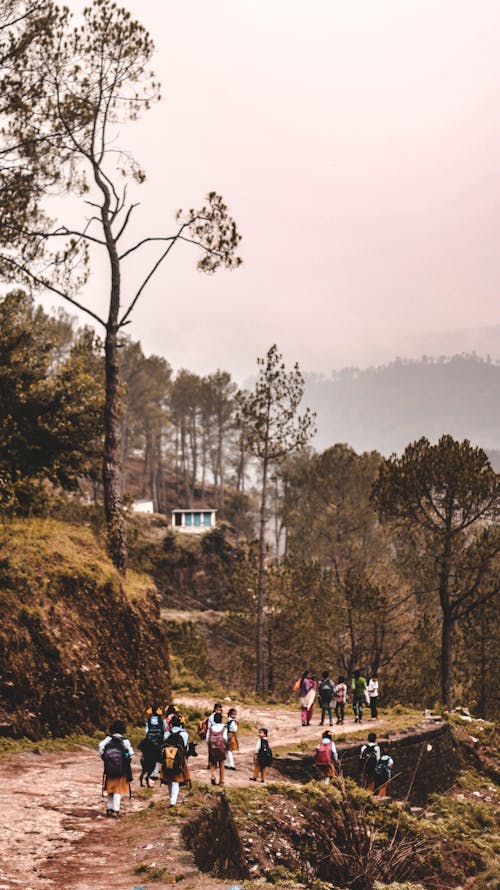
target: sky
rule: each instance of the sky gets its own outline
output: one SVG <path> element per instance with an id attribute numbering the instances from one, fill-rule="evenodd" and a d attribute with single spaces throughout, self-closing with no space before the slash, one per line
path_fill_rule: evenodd
<path id="1" fill-rule="evenodd" d="M 140 299 L 127 332 L 146 352 L 164 356 L 173 366 L 204 374 L 223 367 L 240 383 L 256 372 L 256 358 L 276 342 L 289 366 L 297 361 L 303 371 L 328 374 L 335 368 L 386 363 L 396 356 L 416 357 L 474 350 L 500 359 L 500 183 L 498 173 L 500 149 L 500 3 L 489 0 L 299 0 L 121 0 L 153 36 L 157 50 L 152 64 L 162 85 L 162 101 L 137 122 L 120 127 L 119 144 L 130 149 L 148 175 L 133 199 L 141 202 L 136 215 L 137 234 L 173 234 L 176 209 L 200 206 L 208 190 L 221 192 L 241 230 L 242 268 L 209 276 L 196 271 L 197 250 L 186 244 L 176 248 Z M 84 296 L 89 305 L 104 311 L 106 272 L 97 261 Z M 123 276 L 130 287 L 147 266 L 135 254 Z M 47 307 L 57 305 L 52 295 L 42 298 Z M 70 9 L 79 11 L 83 3 L 69 0 Z"/>

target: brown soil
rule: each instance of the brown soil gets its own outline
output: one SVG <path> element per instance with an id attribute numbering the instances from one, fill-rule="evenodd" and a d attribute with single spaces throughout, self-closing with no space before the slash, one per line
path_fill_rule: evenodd
<path id="1" fill-rule="evenodd" d="M 183 877 L 180 886 L 186 890 L 227 887 L 236 882 L 215 880 L 198 872 L 181 839 L 183 821 L 181 803 L 190 792 L 181 788 L 178 810 L 173 807 L 157 826 L 154 820 L 154 800 L 166 799 L 166 788 L 156 786 L 152 792 L 139 791 L 137 765 L 135 769 L 134 798 L 122 800 L 123 818 L 119 820 L 106 819 L 104 815 L 104 799 L 101 795 L 101 764 L 95 750 L 83 748 L 76 752 L 52 753 L 25 753 L 13 756 L 0 763 L 0 890 L 62 890 L 102 890 L 109 884 L 116 890 L 130 890 L 151 885 L 134 870 L 142 863 L 168 870 L 152 886 L 161 890 Z M 291 745 L 308 740 L 312 748 L 319 741 L 318 712 L 314 716 L 314 726 L 301 727 L 298 709 L 290 707 L 237 706 L 239 723 L 251 724 L 256 730 L 240 734 L 240 752 L 235 757 L 236 771 L 226 771 L 226 787 L 247 785 L 252 774 L 252 762 L 258 726 L 267 726 L 271 747 Z M 208 780 L 204 743 L 199 743 L 199 758 L 189 760 L 193 781 L 206 784 Z M 198 697 L 179 697 L 179 705 L 209 709 L 213 703 Z M 336 733 L 358 729 L 350 716 L 345 727 L 332 727 Z M 148 819 L 130 818 L 130 814 L 149 808 Z M 377 727 L 377 722 L 367 720 L 367 728 Z M 269 779 L 279 778 L 270 768 Z"/>

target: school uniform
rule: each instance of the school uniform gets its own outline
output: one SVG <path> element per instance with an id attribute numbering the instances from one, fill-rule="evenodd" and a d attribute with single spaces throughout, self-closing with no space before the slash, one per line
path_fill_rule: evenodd
<path id="1" fill-rule="evenodd" d="M 168 745 L 168 740 L 171 736 L 180 735 L 184 748 L 184 764 L 183 769 L 171 777 L 166 775 L 162 766 L 161 780 L 162 784 L 167 784 L 169 789 L 170 799 L 170 806 L 174 806 L 177 802 L 180 786 L 180 784 L 190 781 L 190 775 L 187 758 L 188 747 L 189 745 L 187 732 L 180 727 L 175 726 L 165 733 L 164 745 Z"/>
<path id="2" fill-rule="evenodd" d="M 104 790 L 108 793 L 107 806 L 107 814 L 112 815 L 116 815 L 120 813 L 121 799 L 122 795 L 129 793 L 130 789 L 129 781 L 126 775 L 115 778 L 104 776 Z M 134 752 L 129 740 L 117 732 L 112 736 L 108 735 L 100 742 L 98 748 L 101 758 L 103 758 L 105 749 L 107 745 L 113 738 L 117 738 L 122 741 L 125 751 L 131 759 Z"/>

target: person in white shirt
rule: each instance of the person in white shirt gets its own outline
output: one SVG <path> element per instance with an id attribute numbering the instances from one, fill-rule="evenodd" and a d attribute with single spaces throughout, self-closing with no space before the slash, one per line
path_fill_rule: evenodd
<path id="1" fill-rule="evenodd" d="M 335 776 L 338 765 L 338 755 L 336 747 L 330 732 L 324 731 L 320 742 L 315 749 L 315 759 L 314 764 L 317 770 L 320 780 L 323 784 L 328 785 L 331 779 Z"/>
<path id="2" fill-rule="evenodd" d="M 103 789 L 108 792 L 106 815 L 115 818 L 121 815 L 120 808 L 122 795 L 129 793 L 132 778 L 131 771 L 131 758 L 134 752 L 130 742 L 124 735 L 126 728 L 125 723 L 119 719 L 112 723 L 109 734 L 100 742 L 98 747 L 99 753 L 104 763 L 104 772 Z M 113 767 L 108 761 L 107 749 L 115 751 L 116 757 L 116 763 Z"/>
<path id="3" fill-rule="evenodd" d="M 207 739 L 209 763 L 212 785 L 216 785 L 216 773 L 218 768 L 219 776 L 219 785 L 224 786 L 224 765 L 227 747 L 228 737 L 228 730 L 226 724 L 222 723 L 222 713 L 216 712 L 207 733 Z"/>
<path id="4" fill-rule="evenodd" d="M 163 747 L 175 744 L 181 748 L 183 755 L 181 759 L 182 763 L 177 772 L 167 773 L 163 763 L 161 782 L 168 785 L 171 807 L 176 806 L 181 782 L 189 782 L 190 776 L 187 760 L 187 756 L 189 748 L 188 733 L 183 729 L 180 717 L 176 713 L 171 720 L 171 728 L 165 732 Z"/>
<path id="5" fill-rule="evenodd" d="M 226 768 L 233 771 L 236 769 L 234 762 L 234 752 L 240 751 L 237 736 L 238 729 L 237 716 L 237 712 L 235 708 L 231 708 L 228 712 L 228 718 L 226 725 L 228 732 L 228 741 L 225 762 Z"/>
<path id="6" fill-rule="evenodd" d="M 362 786 L 367 790 L 374 791 L 375 785 L 375 769 L 380 756 L 380 749 L 376 742 L 376 734 L 372 731 L 368 736 L 368 743 L 361 746 L 360 753 L 361 779 Z"/>
<path id="7" fill-rule="evenodd" d="M 378 709 L 377 711 L 379 689 L 378 678 L 376 674 L 374 674 L 370 677 L 367 688 L 367 692 L 369 697 L 369 702 L 371 714 L 371 718 L 375 720 L 378 716 Z"/>
<path id="8" fill-rule="evenodd" d="M 394 764 L 393 760 L 389 754 L 389 744 L 383 741 L 380 746 L 380 756 L 375 769 L 375 785 L 374 792 L 379 797 L 387 797 L 387 787 L 392 777 L 392 768 Z"/>

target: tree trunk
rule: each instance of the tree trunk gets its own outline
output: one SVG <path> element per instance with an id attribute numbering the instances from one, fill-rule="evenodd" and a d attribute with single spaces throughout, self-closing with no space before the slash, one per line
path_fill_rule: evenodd
<path id="1" fill-rule="evenodd" d="M 119 403 L 119 379 L 117 333 L 116 326 L 108 326 L 106 334 L 105 349 L 105 369 L 106 377 L 104 423 L 105 432 L 104 443 L 103 476 L 104 502 L 107 527 L 109 552 L 114 565 L 124 575 L 127 565 L 127 548 L 125 526 L 121 507 L 120 488 L 120 469 L 119 456 L 120 452 L 118 407 Z"/>
<path id="2" fill-rule="evenodd" d="M 273 636 L 272 627 L 270 627 L 268 631 L 268 691 L 273 693 L 274 689 L 274 671 L 273 648 Z"/>
<path id="3" fill-rule="evenodd" d="M 443 705 L 447 708 L 451 709 L 451 668 L 452 634 L 453 617 L 450 605 L 449 580 L 450 570 L 451 540 L 451 519 L 447 525 L 439 574 L 439 596 L 442 613 L 441 658 L 441 692 Z"/>
<path id="4" fill-rule="evenodd" d="M 483 720 L 486 719 L 487 706 L 486 703 L 487 667 L 486 648 L 486 635 L 487 631 L 486 612 L 485 604 L 481 604 L 480 619 L 480 666 L 479 689 L 479 698 L 478 705 L 479 715 Z"/>
<path id="5" fill-rule="evenodd" d="M 263 468 L 260 515 L 258 578 L 257 612 L 256 633 L 256 692 L 261 694 L 265 692 L 264 660 L 264 608 L 265 586 L 265 541 L 266 507 L 268 463 L 267 457 L 263 457 Z"/>
<path id="6" fill-rule="evenodd" d="M 445 707 L 450 710 L 452 706 L 451 681 L 451 665 L 452 639 L 453 621 L 451 615 L 443 612 L 441 655 L 441 678 L 442 700 Z"/>

